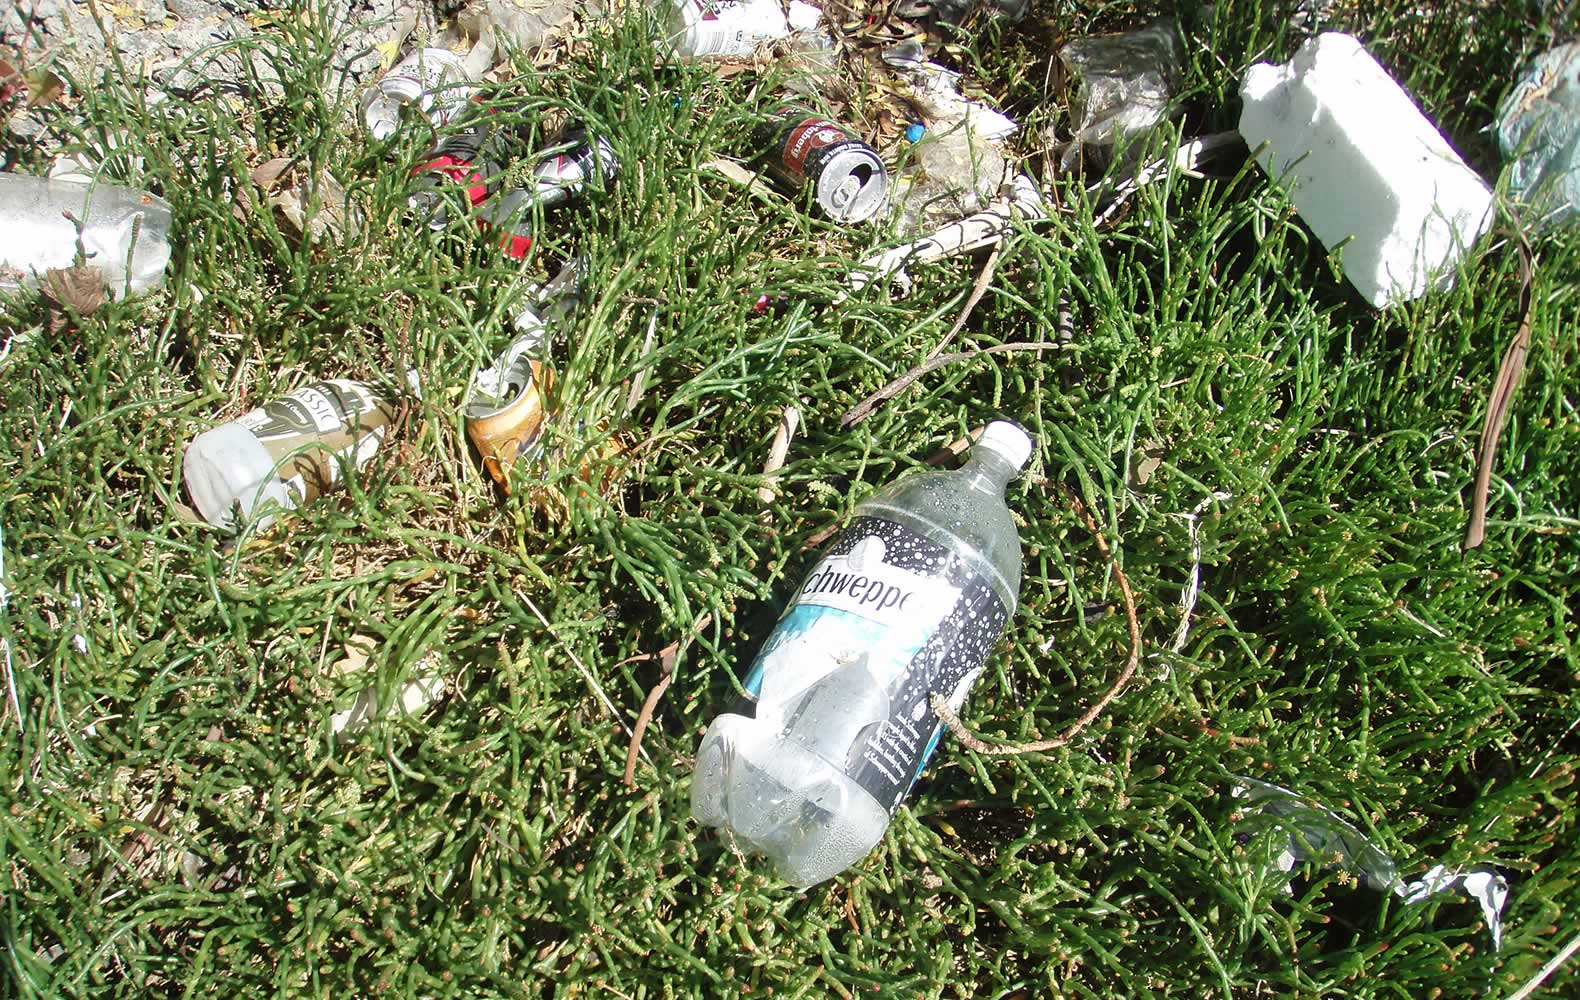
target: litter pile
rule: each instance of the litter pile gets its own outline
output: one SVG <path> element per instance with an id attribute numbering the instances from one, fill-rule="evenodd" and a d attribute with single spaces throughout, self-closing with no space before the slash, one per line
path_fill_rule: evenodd
<path id="1" fill-rule="evenodd" d="M 1161 177 L 1188 176 L 1243 148 L 1287 197 L 1366 303 L 1383 309 L 1446 289 L 1478 261 L 1497 216 L 1491 185 L 1463 161 L 1420 107 L 1354 36 L 1330 33 L 1311 38 L 1284 64 L 1255 64 L 1243 75 L 1238 132 L 1182 137 L 1182 31 L 1166 18 L 1122 34 L 1072 39 L 1057 52 L 1068 121 L 1035 137 L 976 91 L 937 41 L 965 15 L 962 4 L 899 5 L 916 19 L 897 28 L 872 16 L 849 21 L 800 0 L 675 0 L 649 12 L 662 58 L 773 70 L 780 89 L 762 97 L 738 158 L 715 161 L 718 172 L 841 227 L 872 226 L 890 246 L 849 266 L 844 296 L 816 307 L 836 310 L 853 296 L 905 295 L 913 270 L 943 258 L 1001 245 L 1060 211 L 1051 192 L 1073 176 L 1091 196 L 1094 226 L 1110 221 L 1128 195 Z M 833 877 L 868 854 L 938 743 L 945 726 L 930 697 L 957 711 L 1017 606 L 1020 549 L 1002 489 L 1037 450 L 1018 426 L 988 422 L 963 471 L 907 478 L 867 500 L 808 575 L 745 682 L 749 705 L 718 717 L 701 746 L 692 812 L 775 861 L 801 887 Z M 411 230 L 474 227 L 500 255 L 523 259 L 559 207 L 626 182 L 617 137 L 574 120 L 541 137 L 489 73 L 500 61 L 542 51 L 587 13 L 567 4 L 469 0 L 426 33 L 408 16 L 384 51 L 389 68 L 367 86 L 355 112 L 369 144 L 417 133 L 434 141 L 408 178 Z M 401 398 L 423 393 L 415 371 L 400 384 L 325 376 L 198 435 L 186 449 L 182 474 L 194 509 L 222 536 L 258 534 L 355 478 L 393 434 Z M 159 289 L 181 244 L 164 199 L 99 175 L 98 164 L 64 157 L 49 178 L 0 173 L 0 288 L 74 297 L 76 313 Z M 506 494 L 555 456 L 542 454 L 559 342 L 575 333 L 579 302 L 596 291 L 573 255 L 518 313 L 457 409 L 481 465 Z M 1572 222 L 1580 195 L 1576 149 L 1580 57 L 1572 45 L 1542 55 L 1505 103 L 1496 134 L 1511 163 L 1510 191 L 1543 226 Z M 1414 901 L 1443 889 L 1443 871 L 1406 886 L 1385 856 L 1344 821 L 1280 788 L 1245 779 L 1236 787 L 1263 811 L 1294 827 L 1284 864 L 1335 853 L 1382 888 Z M 278 160 L 253 173 L 270 207 L 295 220 L 307 240 L 343 241 L 362 224 L 354 212 L 310 216 L 304 205 L 347 200 L 334 178 Z M 865 130 L 845 116 L 852 80 L 880 77 L 901 114 Z M 1480 901 L 1499 943 L 1504 883 L 1488 868 L 1453 876 Z M 333 720 L 335 734 L 353 734 L 380 714 L 372 688 Z M 420 712 L 443 696 L 443 683 L 423 677 L 394 698 L 401 711 Z M 0 101 L 23 102 L 44 77 L 8 66 Z M 1012 2 L 986 11 L 1011 23 L 1025 12 Z M 936 521 L 941 495 L 959 517 Z"/>

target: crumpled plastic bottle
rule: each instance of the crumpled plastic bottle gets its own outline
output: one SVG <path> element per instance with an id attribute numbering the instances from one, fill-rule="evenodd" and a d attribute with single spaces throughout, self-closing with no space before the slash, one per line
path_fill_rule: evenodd
<path id="1" fill-rule="evenodd" d="M 742 849 L 768 857 L 786 881 L 802 889 L 832 877 L 870 853 L 939 742 L 944 728 L 932 705 L 936 696 L 958 711 L 1016 607 L 1022 564 L 1019 536 L 1004 491 L 1035 449 L 1023 428 L 997 420 L 986 427 L 961 470 L 907 475 L 866 498 L 803 582 L 745 679 L 746 704 L 714 718 L 699 749 L 691 793 L 691 815 L 702 824 L 724 829 Z"/>
<path id="2" fill-rule="evenodd" d="M 892 202 L 898 206 L 896 229 L 902 235 L 931 231 L 980 211 L 999 194 L 1011 174 L 1004 156 L 997 143 L 983 139 L 963 122 L 942 130 L 929 129 L 914 147 L 916 159 L 896 181 Z"/>
<path id="3" fill-rule="evenodd" d="M 1532 221 L 1538 229 L 1575 222 L 1580 216 L 1580 43 L 1569 43 L 1541 53 L 1524 68 L 1512 89 L 1500 105 L 1497 120 L 1498 145 L 1509 164 L 1509 194 L 1533 210 Z"/>

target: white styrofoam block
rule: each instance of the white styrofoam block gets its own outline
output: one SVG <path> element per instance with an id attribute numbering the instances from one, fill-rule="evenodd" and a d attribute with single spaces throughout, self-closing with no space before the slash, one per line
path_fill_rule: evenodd
<path id="1" fill-rule="evenodd" d="M 1370 303 L 1380 308 L 1452 284 L 1454 266 L 1492 223 L 1492 193 L 1480 177 L 1463 162 L 1409 96 L 1351 35 L 1325 32 L 1304 45 L 1289 64 L 1254 64 L 1240 86 L 1244 105 L 1238 129 L 1268 174 L 1286 186 L 1300 215 L 1330 251 L 1342 243 L 1341 260 L 1347 277 Z"/>

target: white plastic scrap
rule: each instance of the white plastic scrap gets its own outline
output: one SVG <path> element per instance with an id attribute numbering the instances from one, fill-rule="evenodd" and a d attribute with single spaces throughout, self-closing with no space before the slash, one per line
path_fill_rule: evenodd
<path id="1" fill-rule="evenodd" d="M 348 738 L 366 729 L 380 715 L 377 687 L 369 687 L 360 691 L 347 709 L 333 714 L 331 720 L 331 732 L 338 738 Z M 408 716 L 415 716 L 443 694 L 446 686 L 443 678 L 427 677 L 406 683 L 400 687 L 391 707 Z"/>
<path id="2" fill-rule="evenodd" d="M 984 140 L 1001 141 L 1011 135 L 1020 127 L 1015 121 L 984 104 L 966 99 L 959 91 L 960 73 L 926 60 L 921 46 L 913 42 L 890 47 L 883 54 L 884 62 L 907 75 L 912 89 L 912 101 L 928 121 L 929 128 L 961 121 L 966 121 L 974 135 Z"/>
<path id="3" fill-rule="evenodd" d="M 1495 951 L 1501 949 L 1502 927 L 1502 913 L 1508 894 L 1507 881 L 1494 867 L 1484 864 L 1478 864 L 1462 871 L 1451 871 L 1441 865 L 1435 865 L 1418 880 L 1394 889 L 1407 905 L 1418 903 L 1433 895 L 1460 888 L 1479 903 L 1493 940 Z"/>
<path id="4" fill-rule="evenodd" d="M 415 718 L 446 692 L 446 681 L 440 673 L 441 661 L 436 653 L 430 651 L 415 664 L 414 679 L 401 684 L 385 711 L 392 715 L 396 712 Z M 381 715 L 378 685 L 374 684 L 359 690 L 346 708 L 333 714 L 331 718 L 331 733 L 338 740 L 348 739 L 360 733 Z M 360 674 L 369 670 L 369 658 L 376 652 L 375 641 L 368 636 L 356 636 L 346 644 L 345 657 L 334 665 L 334 671 L 341 676 Z"/>
<path id="5" fill-rule="evenodd" d="M 1282 786 L 1235 774 L 1231 794 L 1252 806 L 1245 815 L 1246 821 L 1282 832 L 1288 837 L 1275 862 L 1281 871 L 1289 872 L 1299 863 L 1312 858 L 1356 876 L 1378 891 L 1391 891 L 1406 905 L 1414 905 L 1441 893 L 1461 889 L 1480 905 L 1496 951 L 1502 947 L 1502 914 L 1508 893 L 1506 878 L 1491 865 L 1479 864 L 1455 871 L 1436 864 L 1414 881 L 1406 882 L 1399 877 L 1393 859 L 1357 828 L 1330 810 Z"/>
<path id="6" fill-rule="evenodd" d="M 865 259 L 850 271 L 846 280 L 852 291 L 858 291 L 876 281 L 887 279 L 895 283 L 903 294 L 909 290 L 911 278 L 904 272 L 907 265 L 931 261 L 999 243 L 1009 234 L 1013 218 L 1039 219 L 1046 217 L 1046 208 L 1040 191 L 1034 181 L 1025 174 L 1018 174 L 1000 198 L 990 203 L 985 210 L 949 225 L 926 237 Z M 841 295 L 835 305 L 847 296 Z"/>
<path id="7" fill-rule="evenodd" d="M 1239 130 L 1265 172 L 1285 187 L 1302 218 L 1330 251 L 1342 247 L 1342 266 L 1351 283 L 1374 306 L 1382 308 L 1452 284 L 1456 268 L 1493 220 L 1493 196 L 1484 181 L 1463 161 L 1407 94 L 1354 36 L 1326 32 L 1307 42 L 1286 65 L 1256 64 L 1247 71 L 1240 89 L 1243 105 Z"/>

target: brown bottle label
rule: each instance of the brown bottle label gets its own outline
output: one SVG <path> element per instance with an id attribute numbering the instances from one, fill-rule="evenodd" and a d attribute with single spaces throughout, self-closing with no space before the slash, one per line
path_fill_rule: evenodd
<path id="1" fill-rule="evenodd" d="M 381 445 L 396 412 L 392 403 L 379 397 L 369 385 L 348 380 L 332 379 L 311 384 L 251 411 L 238 419 L 266 449 L 277 466 L 277 473 L 297 505 L 310 502 L 340 484 L 346 463 L 362 469 Z"/>

